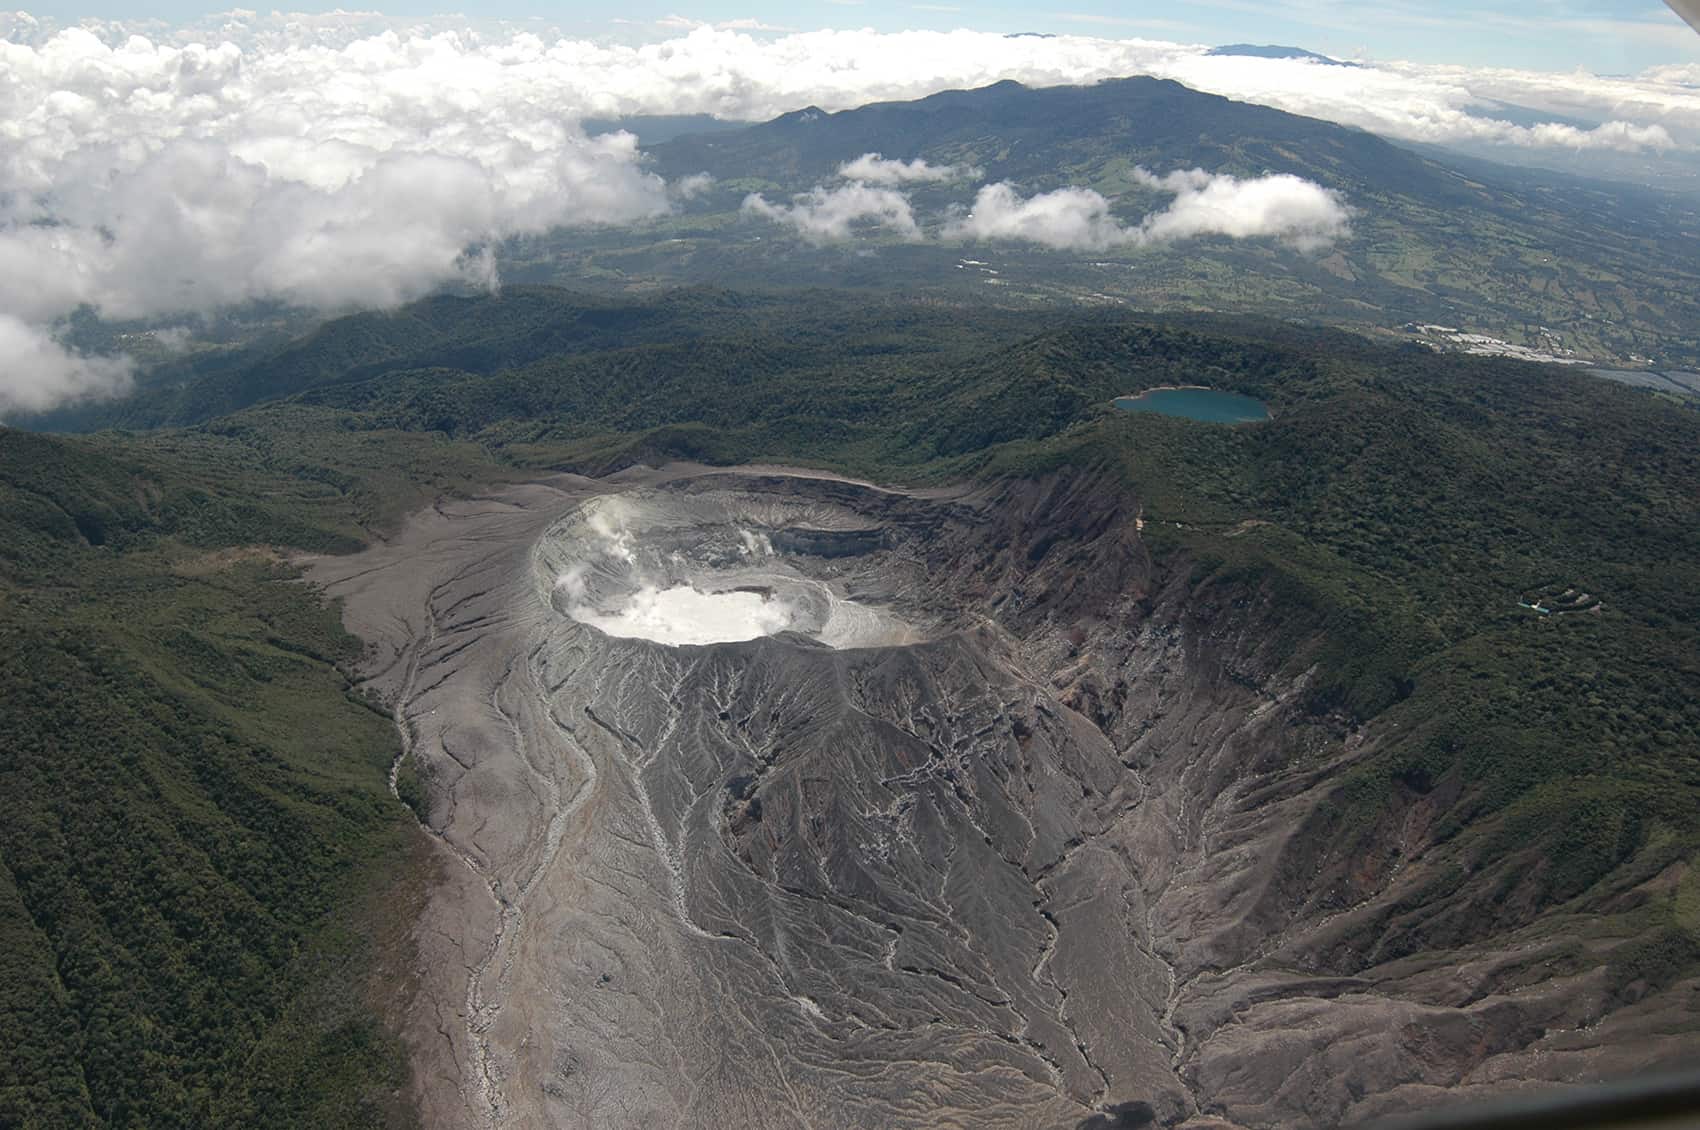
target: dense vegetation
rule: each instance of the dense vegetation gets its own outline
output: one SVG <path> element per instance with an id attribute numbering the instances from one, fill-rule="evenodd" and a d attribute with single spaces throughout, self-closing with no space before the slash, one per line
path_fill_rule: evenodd
<path id="1" fill-rule="evenodd" d="M 1153 550 L 1206 583 L 1265 593 L 1285 611 L 1298 662 L 1317 664 L 1310 710 L 1384 735 L 1312 831 L 1335 851 L 1367 850 L 1398 805 L 1431 796 L 1458 869 L 1430 905 L 1382 928 L 1363 948 L 1400 953 L 1586 909 L 1586 928 L 1638 939 L 1614 960 L 1620 978 L 1670 978 L 1700 957 L 1700 900 L 1690 884 L 1666 900 L 1610 903 L 1605 894 L 1700 849 L 1700 413 L 1567 370 L 1432 354 L 1285 323 L 1004 310 L 823 292 L 769 296 L 698 290 L 622 302 L 516 287 L 495 298 L 448 298 L 332 323 L 294 345 L 181 363 L 116 418 L 193 428 L 58 439 L 0 432 L 0 621 L 7 753 L 0 767 L 1 1035 L 17 1050 L 0 1076 L 0 1123 L 200 1124 L 315 1123 L 314 1104 L 366 1123 L 390 1116 L 396 1060 L 369 1011 L 305 995 L 308 965 L 359 982 L 360 939 L 325 935 L 326 911 L 359 901 L 359 879 L 399 868 L 397 811 L 381 787 L 392 740 L 384 720 L 344 694 L 351 642 L 258 545 L 343 550 L 422 497 L 546 465 L 601 471 L 636 459 L 801 460 L 893 480 L 1097 470 L 1141 500 Z M 1234 428 L 1114 411 L 1112 396 L 1180 380 L 1261 396 L 1276 414 L 1268 424 Z"/>
<path id="2" fill-rule="evenodd" d="M 359 643 L 280 560 L 273 547 L 344 551 L 358 545 L 359 524 L 410 498 L 375 479 L 365 490 L 340 491 L 270 469 L 247 448 L 238 459 L 212 437 L 62 440 L 0 430 L 0 933 L 1 1126 L 404 1126 L 405 1061 L 371 999 L 372 923 L 403 903 L 411 848 L 402 811 L 383 785 L 396 738 L 387 718 L 348 692 L 344 672 L 359 656 Z M 360 469 L 345 456 L 334 472 L 351 483 Z M 385 458 L 405 457 L 406 443 L 394 442 Z"/>

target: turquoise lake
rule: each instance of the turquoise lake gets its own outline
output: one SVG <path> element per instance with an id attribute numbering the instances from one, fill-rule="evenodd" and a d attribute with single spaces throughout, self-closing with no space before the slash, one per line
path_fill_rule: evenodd
<path id="1" fill-rule="evenodd" d="M 1133 397 L 1122 397 L 1115 400 L 1116 407 L 1127 411 L 1153 413 L 1207 422 L 1233 424 L 1268 420 L 1270 416 L 1264 403 L 1254 398 L 1240 394 L 1204 388 L 1170 388 L 1149 390 Z"/>

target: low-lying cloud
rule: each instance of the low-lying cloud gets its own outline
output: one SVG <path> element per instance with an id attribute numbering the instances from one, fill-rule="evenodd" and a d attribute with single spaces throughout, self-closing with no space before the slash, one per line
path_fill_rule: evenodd
<path id="1" fill-rule="evenodd" d="M 976 195 L 972 211 L 946 228 L 947 237 L 975 240 L 1015 240 L 1036 243 L 1057 249 L 1100 250 L 1133 242 L 1136 236 L 1112 216 L 1110 202 L 1095 190 L 1068 187 L 1022 199 L 1007 181 L 983 186 Z"/>
<path id="2" fill-rule="evenodd" d="M 1547 148 L 1633 152 L 1695 147 L 1700 141 L 1700 93 L 1653 71 L 1634 79 L 1573 73 L 1562 75 L 1493 68 L 1469 68 L 1396 62 L 1343 67 L 1302 60 L 1183 53 L 1154 63 L 1150 72 L 1211 93 L 1362 128 L 1399 140 L 1437 144 L 1498 146 L 1508 151 Z M 1553 115 L 1553 121 L 1521 124 L 1511 119 L 1544 113 Z M 1565 118 L 1597 123 L 1576 126 Z"/>
<path id="3" fill-rule="evenodd" d="M 1661 67 L 1630 78 L 1388 63 L 1339 68 L 1298 60 L 1209 56 L 1201 46 L 1136 39 L 1008 37 L 980 32 L 822 31 L 779 35 L 697 25 L 669 41 L 635 46 L 543 37 L 446 18 L 401 25 L 372 13 L 260 14 L 235 9 L 198 28 L 100 22 L 64 29 L 19 13 L 0 14 L 0 308 L 7 351 L 0 377 L 0 414 L 121 390 L 127 363 L 79 356 L 59 345 L 58 327 L 81 306 L 111 317 L 165 318 L 270 297 L 324 309 L 394 305 L 453 281 L 494 285 L 493 246 L 505 238 L 569 225 L 620 224 L 663 213 L 704 186 L 691 180 L 668 186 L 646 169 L 630 135 L 587 136 L 579 121 L 633 114 L 707 114 L 754 121 L 812 104 L 831 110 L 1014 79 L 1036 87 L 1145 74 L 1414 141 L 1498 146 L 1507 150 L 1686 151 L 1700 144 L 1700 95 L 1692 67 Z M 1168 211 L 1127 229 L 1085 195 L 987 196 L 983 223 L 1085 245 L 1253 228 L 1299 244 L 1335 230 L 1321 201 L 1275 182 L 1181 190 Z M 919 231 L 902 186 L 973 178 L 973 170 L 867 154 L 844 167 L 849 183 L 776 204 L 757 196 L 745 206 L 822 241 L 870 226 L 911 238 Z"/>
<path id="4" fill-rule="evenodd" d="M 946 236 L 974 240 L 1020 240 L 1059 249 L 1104 251 L 1114 248 L 1165 244 L 1210 234 L 1238 238 L 1272 238 L 1301 250 L 1315 250 L 1349 234 L 1349 209 L 1337 193 L 1288 173 L 1245 179 L 1193 169 L 1160 176 L 1137 168 L 1133 178 L 1145 187 L 1176 195 L 1172 203 L 1129 227 L 1113 216 L 1110 201 L 1094 190 L 1069 187 L 1023 199 L 1008 182 L 981 187 L 971 212 L 948 225 Z"/>
<path id="5" fill-rule="evenodd" d="M 948 217 L 939 230 L 946 239 L 1025 241 L 1056 249 L 1096 251 L 1171 243 L 1212 234 L 1238 239 L 1271 238 L 1305 252 L 1321 248 L 1350 234 L 1350 210 L 1339 193 L 1289 173 L 1243 178 L 1191 168 L 1160 175 L 1135 167 L 1131 178 L 1141 187 L 1174 195 L 1172 203 L 1129 227 L 1114 216 L 1111 201 L 1093 189 L 1067 187 L 1025 198 L 1007 181 L 981 186 L 968 213 Z M 912 240 L 923 238 L 909 198 L 900 191 L 855 181 L 829 190 L 819 187 L 795 197 L 790 205 L 775 205 L 756 193 L 744 198 L 743 212 L 791 227 L 813 242 L 841 241 L 859 233 L 887 231 Z"/>
<path id="6" fill-rule="evenodd" d="M 127 357 L 85 356 L 64 348 L 47 333 L 10 315 L 0 314 L 0 419 L 11 414 L 46 411 L 69 399 L 114 396 L 129 390 L 133 366 Z"/>
<path id="7" fill-rule="evenodd" d="M 830 189 L 817 187 L 809 192 L 796 195 L 788 206 L 771 203 L 760 194 L 749 194 L 742 203 L 742 211 L 789 226 L 811 241 L 822 242 L 848 239 L 856 230 L 877 229 L 886 231 L 907 239 L 919 239 L 921 233 L 908 197 L 896 190 L 855 182 Z"/>
<path id="8" fill-rule="evenodd" d="M 1339 193 L 1291 174 L 1276 174 L 1244 179 L 1222 174 L 1211 174 L 1197 168 L 1158 176 L 1143 169 L 1134 170 L 1135 179 L 1147 187 L 1175 194 L 1175 200 L 1166 208 L 1145 218 L 1137 229 L 1145 242 L 1167 242 L 1208 235 L 1220 235 L 1236 238 L 1273 238 L 1303 251 L 1327 245 L 1349 233 L 1349 210 Z"/>
<path id="9" fill-rule="evenodd" d="M 933 165 L 921 158 L 905 161 L 885 158 L 879 152 L 870 152 L 840 166 L 837 172 L 840 177 L 876 184 L 889 185 L 976 179 L 983 175 L 982 170 L 973 166 Z"/>
<path id="10" fill-rule="evenodd" d="M 491 246 L 502 239 L 568 225 L 622 223 L 663 213 L 670 207 L 667 185 L 643 168 L 631 134 L 586 135 L 571 115 L 538 94 L 536 70 L 451 37 L 422 40 L 387 34 L 333 49 L 316 45 L 250 55 L 230 44 L 171 46 L 134 38 L 114 49 L 84 30 L 55 34 L 36 48 L 0 40 L 0 295 L 7 347 L 0 412 L 31 410 L 120 390 L 126 362 L 79 357 L 59 346 L 54 327 L 82 306 L 114 319 L 157 318 L 267 298 L 323 309 L 394 306 L 457 280 L 486 287 L 495 283 Z"/>

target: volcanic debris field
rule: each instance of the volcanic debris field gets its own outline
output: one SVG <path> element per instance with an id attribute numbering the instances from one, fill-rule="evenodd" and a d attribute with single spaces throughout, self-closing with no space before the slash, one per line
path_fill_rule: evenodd
<path id="1" fill-rule="evenodd" d="M 1351 951 L 1350 937 L 1424 883 L 1421 859 L 1351 907 L 1314 913 L 1318 866 L 1302 835 L 1339 768 L 1376 735 L 1302 710 L 1307 675 L 1271 642 L 1267 603 L 1152 564 L 1135 513 L 1098 484 L 1061 479 L 928 492 L 894 491 L 808 472 L 675 466 L 593 479 L 567 475 L 425 510 L 391 541 L 349 558 L 321 558 L 312 571 L 368 645 L 368 689 L 392 705 L 405 747 L 392 778 L 440 849 L 439 877 L 415 936 L 421 980 L 406 1021 L 423 1121 L 432 1126 L 1065 1127 L 1130 1119 L 1226 1126 L 1349 1121 L 1517 1082 L 1678 1062 L 1682 1003 L 1656 993 L 1626 1007 L 1591 973 L 1548 961 L 1540 943 L 1511 934 L 1471 947 L 1380 961 Z M 1413 808 L 1403 835 L 1421 839 L 1423 814 Z"/>

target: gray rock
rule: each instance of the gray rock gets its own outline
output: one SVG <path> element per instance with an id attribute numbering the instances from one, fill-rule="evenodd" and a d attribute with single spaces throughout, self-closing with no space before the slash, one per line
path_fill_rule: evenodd
<path id="1" fill-rule="evenodd" d="M 1378 740 L 1302 710 L 1307 674 L 1273 643 L 1268 600 L 1154 567 L 1139 537 L 1136 505 L 1079 476 L 963 492 L 903 493 L 821 476 L 676 467 L 595 481 L 568 476 L 422 512 L 390 543 L 313 568 L 370 648 L 368 687 L 392 704 L 410 757 L 429 785 L 426 826 L 444 866 L 414 938 L 424 976 L 407 1012 L 421 1106 L 429 1126 L 1043 1127 L 1331 1125 L 1460 1096 L 1676 1062 L 1698 1026 L 1688 983 L 1624 1007 L 1596 969 L 1528 976 L 1539 943 L 1513 937 L 1394 960 L 1354 954 L 1352 938 L 1424 879 L 1421 837 L 1347 893 L 1304 832 L 1338 776 Z M 774 628 L 753 638 L 675 646 L 597 626 L 639 624 L 639 608 Z"/>

